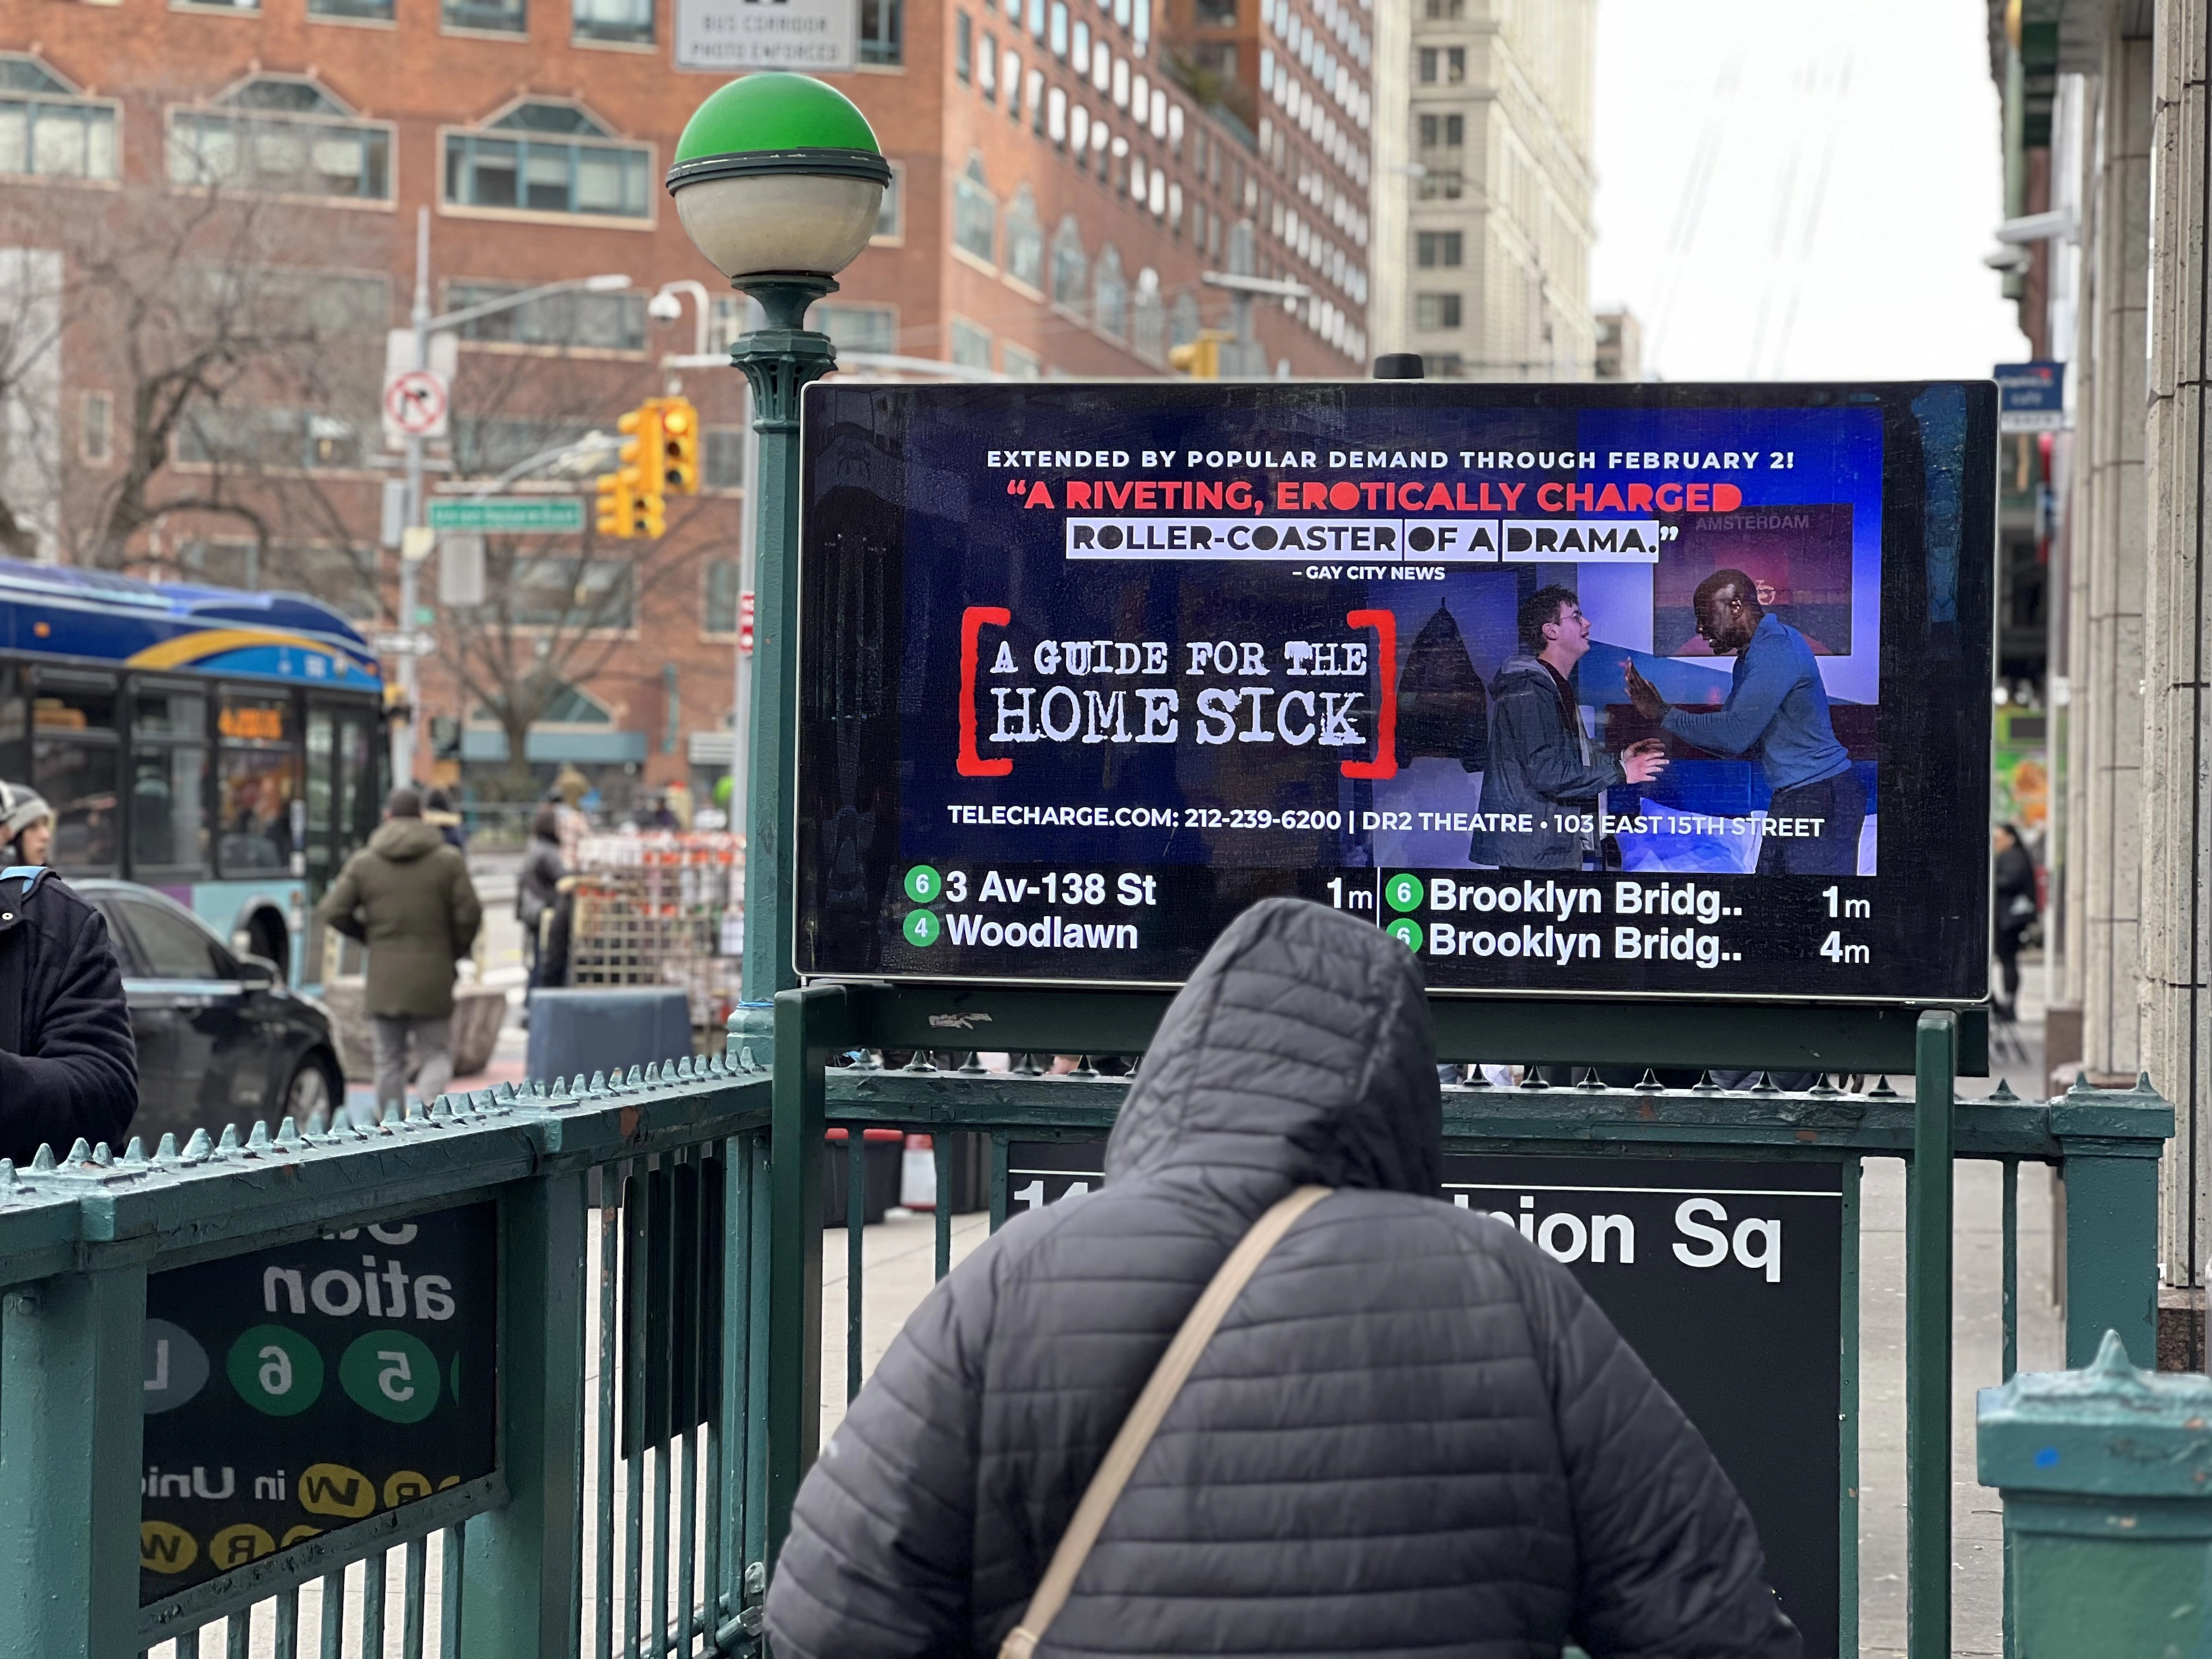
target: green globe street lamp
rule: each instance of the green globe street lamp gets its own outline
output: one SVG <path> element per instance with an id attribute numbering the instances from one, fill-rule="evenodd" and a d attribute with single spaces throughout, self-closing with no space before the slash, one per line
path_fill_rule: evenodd
<path id="1" fill-rule="evenodd" d="M 787 845 L 795 796 L 797 559 L 799 392 L 836 365 L 830 337 L 803 326 L 808 307 L 838 288 L 834 277 L 868 245 L 892 175 L 865 116 L 847 97 L 823 82 L 792 73 L 756 73 L 723 85 L 700 105 L 680 137 L 666 184 L 688 236 L 719 271 L 763 306 L 768 326 L 741 337 L 731 355 L 751 384 L 759 452 L 756 635 L 748 787 L 746 910 L 741 1008 L 731 1028 L 764 1061 L 772 1051 L 774 993 L 796 985 L 793 966 L 793 849 Z"/>

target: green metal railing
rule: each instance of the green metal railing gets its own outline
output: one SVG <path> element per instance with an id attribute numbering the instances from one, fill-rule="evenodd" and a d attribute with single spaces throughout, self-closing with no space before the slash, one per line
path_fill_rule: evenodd
<path id="1" fill-rule="evenodd" d="M 19 1172 L 0 1164 L 0 1613 L 15 1650 L 96 1659 L 137 1654 L 589 1656 L 593 1659 L 759 1655 L 759 1604 L 821 1421 L 824 1158 L 848 1158 L 846 1397 L 861 1379 L 863 1138 L 829 1149 L 826 1128 L 883 1126 L 935 1134 L 940 1192 L 949 1193 L 957 1133 L 988 1138 L 992 1226 L 1007 1216 L 1011 1142 L 1101 1137 L 1117 1115 L 1127 1079 L 927 1065 L 894 1071 L 842 1064 L 851 1050 L 975 1043 L 1046 1054 L 1141 1054 L 1165 998 L 810 987 L 776 998 L 771 1073 L 734 1036 L 729 1056 L 553 1088 L 456 1096 L 369 1128 L 253 1127 L 116 1157 L 82 1146 Z M 2154 1324 L 2155 1165 L 2172 1113 L 2148 1088 L 1952 1103 L 1949 1079 L 1984 1040 L 1972 1017 L 1770 1009 L 1733 1025 L 1526 1005 L 1439 1005 L 1441 1045 L 1447 1057 L 1679 1064 L 1692 1051 L 1721 1066 L 1917 1072 L 1916 1099 L 1872 1092 L 1469 1086 L 1444 1091 L 1449 1151 L 1811 1160 L 1842 1166 L 1846 1241 L 1856 1241 L 1856 1170 L 1868 1157 L 1909 1164 L 1907 1391 L 1913 1654 L 1948 1651 L 1949 1608 L 1951 1160 L 1995 1159 L 2004 1171 L 2004 1369 L 2016 1356 L 2018 1165 L 2042 1162 L 2063 1172 L 2067 1358 L 2086 1364 L 2108 1327 L 2148 1358 Z M 138 1597 L 143 1328 L 149 1275 L 487 1199 L 498 1205 L 500 1393 L 496 1471 L 281 1550 L 142 1608 Z M 1850 1651 L 1856 1607 L 1856 1360 L 1847 1242 L 1841 1613 Z M 954 1228 L 949 1203 L 934 1218 L 934 1273 L 950 1270 Z"/>
<path id="2" fill-rule="evenodd" d="M 1840 1651 L 1856 1652 L 1858 1607 L 1857 1197 L 1863 1159 L 1899 1158 L 1907 1166 L 1906 1440 L 1910 1654 L 1925 1659 L 1951 1651 L 1953 1165 L 1959 1158 L 1995 1161 L 2002 1170 L 2002 1368 L 2010 1377 L 2018 1355 L 2018 1170 L 2022 1162 L 2051 1164 L 2063 1178 L 2065 1348 L 2069 1364 L 2086 1364 L 2108 1328 L 2146 1360 L 2154 1352 L 2156 1168 L 2173 1115 L 2144 1079 L 2133 1091 L 2076 1088 L 2049 1103 L 2021 1100 L 2003 1086 L 1986 1100 L 1955 1102 L 1954 1077 L 1986 1066 L 1987 1023 L 1979 1012 L 1795 1007 L 1739 1010 L 1504 1000 L 1434 1004 L 1442 1057 L 1555 1064 L 1632 1062 L 1914 1076 L 1910 1101 L 1880 1083 L 1872 1091 L 1751 1090 L 1575 1087 L 1449 1087 L 1443 1091 L 1447 1152 L 1799 1160 L 1842 1165 L 1845 1249 L 1840 1437 Z M 847 1127 L 846 1397 L 860 1389 L 864 1284 L 862 1128 L 887 1125 L 933 1134 L 939 1194 L 947 1191 L 954 1132 L 989 1136 L 991 1227 L 1007 1218 L 1011 1142 L 1097 1138 L 1110 1128 L 1127 1084 L 1092 1071 L 1091 1056 L 1142 1054 L 1166 997 L 1005 989 L 812 986 L 776 996 L 777 1144 L 801 1149 L 779 1176 L 771 1301 L 780 1353 L 795 1341 L 806 1373 L 771 1399 L 770 1442 L 793 1449 L 769 1485 L 771 1561 L 818 1433 L 823 1231 L 820 1170 L 826 1127 Z M 970 1053 L 951 1069 L 928 1062 L 950 1034 L 1014 1053 L 1013 1073 L 983 1073 Z M 916 1064 L 899 1070 L 830 1066 L 841 1054 L 872 1047 L 915 1049 Z M 939 1203 L 934 1218 L 936 1276 L 951 1265 L 952 1211 Z M 1075 1073 L 1048 1076 L 1030 1061 L 1051 1053 L 1085 1054 Z"/>
<path id="3" fill-rule="evenodd" d="M 733 1653 L 750 1645 L 764 1579 L 766 1526 L 764 1421 L 769 1077 L 763 1070 L 718 1058 L 560 1086 L 450 1097 L 371 1127 L 233 1129 L 113 1157 L 102 1146 L 0 1173 L 0 1620 L 9 1651 L 110 1659 L 130 1654 L 547 1656 Z M 139 1528 L 143 1333 L 150 1274 L 488 1199 L 497 1205 L 500 1367 L 496 1472 L 325 1533 L 141 1607 Z"/>

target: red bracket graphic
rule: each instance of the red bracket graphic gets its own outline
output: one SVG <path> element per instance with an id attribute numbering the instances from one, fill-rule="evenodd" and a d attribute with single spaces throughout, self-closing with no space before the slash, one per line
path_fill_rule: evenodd
<path id="1" fill-rule="evenodd" d="M 1395 744 L 1397 697 L 1396 621 L 1394 612 L 1382 608 L 1348 611 L 1346 623 L 1352 628 L 1371 628 L 1376 630 L 1377 659 L 1381 681 L 1374 759 L 1368 761 L 1345 761 L 1340 764 L 1342 775 L 1352 779 L 1384 780 L 1394 778 L 1398 771 Z"/>
<path id="2" fill-rule="evenodd" d="M 978 753 L 975 700 L 980 629 L 986 624 L 1004 628 L 1011 623 L 1011 611 L 1004 607 L 969 606 L 963 611 L 961 635 L 961 700 L 959 712 L 959 744 L 956 770 L 963 777 L 997 777 L 1010 775 L 1014 765 L 1011 757 L 983 758 Z"/>

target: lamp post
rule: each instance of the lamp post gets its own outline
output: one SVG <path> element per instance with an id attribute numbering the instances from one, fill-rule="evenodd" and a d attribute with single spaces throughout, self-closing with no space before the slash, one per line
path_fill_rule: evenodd
<path id="1" fill-rule="evenodd" d="M 666 182 L 687 234 L 732 285 L 761 303 L 768 326 L 739 337 L 730 355 L 750 380 L 760 465 L 747 488 L 756 492 L 757 607 L 749 755 L 745 926 L 740 1011 L 731 1029 L 764 1060 L 772 1050 L 774 993 L 797 985 L 793 963 L 793 849 L 790 843 L 795 796 L 797 559 L 799 395 L 804 386 L 836 367 L 831 340 L 804 326 L 808 307 L 838 288 L 834 276 L 863 251 L 874 231 L 890 171 L 860 110 L 829 84 L 799 75 L 760 72 L 726 84 L 708 97 L 685 125 Z"/>

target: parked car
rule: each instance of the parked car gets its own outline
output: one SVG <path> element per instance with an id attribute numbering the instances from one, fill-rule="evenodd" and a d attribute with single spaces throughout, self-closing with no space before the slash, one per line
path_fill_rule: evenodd
<path id="1" fill-rule="evenodd" d="M 154 889 L 120 880 L 84 879 L 70 885 L 103 914 L 114 940 L 138 1047 L 141 1105 L 131 1129 L 150 1146 L 167 1131 L 183 1139 L 198 1127 L 216 1133 L 226 1123 L 336 1112 L 343 1101 L 343 1085 L 327 1017 L 317 1005 L 289 989 L 276 965 L 259 957 L 237 955 L 211 927 L 185 907 Z"/>

